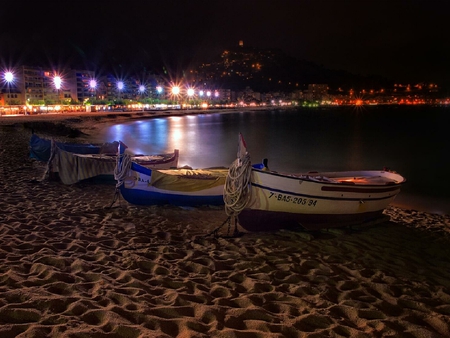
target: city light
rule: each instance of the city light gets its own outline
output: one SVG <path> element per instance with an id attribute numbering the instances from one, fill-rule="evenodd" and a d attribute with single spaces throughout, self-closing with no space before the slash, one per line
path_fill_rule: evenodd
<path id="1" fill-rule="evenodd" d="M 59 90 L 61 89 L 62 81 L 61 77 L 57 75 L 55 75 L 53 79 L 54 84 L 56 89 Z"/>
<path id="2" fill-rule="evenodd" d="M 10 71 L 6 71 L 4 75 L 4 79 L 7 83 L 8 89 L 8 103 L 10 103 L 11 94 L 10 91 L 10 85 L 12 81 L 13 83 L 14 78 L 14 74 Z M 12 111 L 12 109 L 10 106 L 10 111 Z"/>
<path id="3" fill-rule="evenodd" d="M 120 102 L 121 98 L 121 92 L 124 88 L 124 83 L 123 81 L 119 81 L 117 83 L 118 95 L 118 99 Z"/>
<path id="4" fill-rule="evenodd" d="M 58 95 L 57 100 L 58 98 L 58 102 L 60 102 L 60 91 L 62 83 L 62 80 L 60 76 L 59 75 L 55 75 L 53 79 L 54 85 L 57 90 Z"/>
<path id="5" fill-rule="evenodd" d="M 180 87 L 178 86 L 173 86 L 172 89 L 172 94 L 176 96 L 180 94 Z"/>
<path id="6" fill-rule="evenodd" d="M 95 99 L 96 99 L 96 95 L 97 81 L 95 79 L 91 79 L 89 82 L 89 87 L 90 85 L 91 92 L 95 93 Z M 94 98 L 92 99 L 93 101 L 94 99 Z"/>
<path id="7" fill-rule="evenodd" d="M 4 80 L 9 84 L 14 80 L 14 74 L 10 71 L 6 71 L 8 72 L 5 72 L 4 76 Z"/>
<path id="8" fill-rule="evenodd" d="M 15 73 L 12 69 L 5 68 L 0 71 L 1 75 L 0 82 L 3 86 L 3 93 L 0 97 L 2 101 L 0 111 L 5 111 L 9 105 L 12 110 L 24 111 L 18 105 L 44 105 L 48 107 L 55 104 L 72 101 L 77 102 L 72 106 L 81 105 L 77 109 L 83 110 L 83 106 L 92 104 L 96 101 L 107 107 L 108 101 L 115 102 L 114 105 L 129 105 L 122 107 L 137 109 L 146 101 L 170 105 L 181 103 L 181 107 L 200 107 L 203 101 L 207 103 L 209 107 L 223 107 L 232 100 L 241 106 L 255 106 L 272 105 L 276 106 L 293 105 L 305 103 L 316 103 L 322 105 L 353 105 L 360 106 L 384 104 L 425 104 L 434 101 L 427 93 L 438 93 L 438 85 L 430 83 L 394 84 L 392 88 L 353 88 L 337 87 L 336 93 L 330 92 L 328 84 L 308 84 L 308 88 L 292 93 L 275 92 L 266 94 L 255 91 L 248 87 L 240 92 L 230 88 L 219 89 L 215 84 L 208 81 L 188 78 L 178 81 L 171 82 L 167 79 L 159 78 L 152 78 L 145 81 L 157 81 L 154 87 L 140 79 L 133 77 L 129 79 L 120 77 L 111 78 L 109 74 L 94 78 L 94 73 L 86 72 L 80 77 L 64 77 L 60 71 L 55 68 L 39 72 L 32 69 L 22 72 Z M 50 93 L 52 100 L 46 98 Z"/>

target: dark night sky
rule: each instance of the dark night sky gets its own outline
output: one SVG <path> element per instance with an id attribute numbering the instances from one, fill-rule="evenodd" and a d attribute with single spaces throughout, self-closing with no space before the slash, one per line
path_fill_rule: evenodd
<path id="1" fill-rule="evenodd" d="M 111 67 L 125 71 L 133 67 L 159 68 L 163 65 L 179 70 L 186 67 L 192 61 L 216 54 L 242 40 L 246 46 L 265 48 L 279 48 L 289 55 L 316 63 L 331 69 L 343 70 L 362 75 L 380 75 L 401 82 L 435 81 L 439 83 L 449 82 L 450 72 L 450 26 L 446 0 L 409 1 L 403 0 L 271 0 L 211 0 L 107 1 L 93 0 L 29 1 L 15 0 L 2 3 L 0 15 L 0 57 L 4 67 L 25 62 L 31 62 L 66 65 L 83 65 L 87 68 L 98 67 Z"/>

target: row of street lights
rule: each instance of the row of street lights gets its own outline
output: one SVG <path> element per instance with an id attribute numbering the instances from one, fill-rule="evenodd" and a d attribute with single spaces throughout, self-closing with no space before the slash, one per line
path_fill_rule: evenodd
<path id="1" fill-rule="evenodd" d="M 174 86 L 169 87 L 169 93 L 173 96 L 178 96 L 182 95 L 182 91 L 181 87 L 177 85 L 172 85 Z M 212 91 L 208 90 L 207 91 L 201 90 L 198 91 L 198 96 L 201 97 L 212 97 L 213 95 Z M 192 97 L 196 95 L 196 90 L 192 87 L 188 87 L 185 92 L 188 97 Z M 117 88 L 120 94 L 121 91 L 122 92 L 125 87 L 123 81 L 118 81 L 117 84 Z M 140 85 L 138 89 L 141 95 L 147 91 L 147 89 L 144 85 Z M 156 89 L 157 94 L 161 95 L 164 91 L 164 90 L 162 86 L 158 85 Z M 216 91 L 214 91 L 214 97 L 219 97 L 219 93 L 216 89 Z"/>
<path id="2" fill-rule="evenodd" d="M 215 97 L 219 97 L 219 93 L 217 90 L 213 92 L 210 90 L 197 90 L 192 87 L 188 87 L 184 92 L 188 98 L 192 98 L 196 95 L 201 98 L 204 97 L 208 98 Z M 10 107 L 11 101 L 11 86 L 14 82 L 15 76 L 13 72 L 8 70 L 4 72 L 3 78 L 7 85 L 8 89 L 8 104 Z M 53 79 L 53 83 L 54 87 L 57 91 L 58 97 L 59 104 L 61 100 L 60 95 L 60 91 L 64 82 L 62 77 L 58 74 L 54 74 Z M 182 94 L 182 88 L 178 85 L 172 85 L 167 88 L 169 93 L 172 97 L 179 98 Z M 117 87 L 119 100 L 121 99 L 121 94 L 125 88 L 125 83 L 119 79 L 116 84 Z M 92 78 L 89 82 L 89 86 L 91 91 L 96 93 L 97 87 L 97 80 Z M 147 90 L 146 85 L 140 85 L 138 88 L 140 95 L 143 95 Z M 160 95 L 164 93 L 164 89 L 161 85 L 157 85 L 156 90 L 157 94 Z"/>

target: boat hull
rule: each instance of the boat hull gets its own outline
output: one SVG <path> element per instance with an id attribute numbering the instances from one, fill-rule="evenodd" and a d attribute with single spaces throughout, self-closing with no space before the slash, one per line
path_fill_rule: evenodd
<path id="1" fill-rule="evenodd" d="M 200 194 L 190 194 L 190 195 L 165 191 L 159 191 L 155 189 L 148 189 L 144 190 L 136 189 L 129 189 L 122 186 L 120 190 L 123 198 L 129 203 L 137 205 L 165 205 L 188 206 L 214 205 L 216 206 L 223 205 L 223 187 L 219 192 L 210 191 L 208 192 L 204 191 Z"/>
<path id="2" fill-rule="evenodd" d="M 114 170 L 116 166 L 118 147 L 121 146 L 124 152 L 127 147 L 124 143 L 116 141 L 104 143 L 100 145 L 90 144 L 83 144 L 55 142 L 54 140 L 42 138 L 33 133 L 29 143 L 30 157 L 40 161 L 46 161 L 48 165 L 47 172 L 51 180 L 58 180 L 67 185 L 90 179 L 96 182 L 115 182 L 114 175 Z M 155 169 L 168 169 L 178 166 L 179 152 L 176 148 L 173 153 L 149 155 L 132 155 L 132 159 L 141 165 L 148 168 Z"/>
<path id="3" fill-rule="evenodd" d="M 382 216 L 382 212 L 393 200 L 400 191 L 400 187 L 404 180 L 400 175 L 387 171 L 360 171 L 324 173 L 315 173 L 311 175 L 290 175 L 261 170 L 253 168 L 251 179 L 251 195 L 248 203 L 238 216 L 240 226 L 249 231 L 266 231 L 302 227 L 309 230 L 314 230 L 324 228 L 339 227 L 361 223 L 373 220 Z"/>
<path id="4" fill-rule="evenodd" d="M 244 209 L 238 217 L 239 223 L 245 229 L 252 232 L 271 231 L 275 231 L 283 229 L 292 230 L 296 229 L 315 230 L 334 228 L 356 225 L 365 223 L 383 218 L 383 210 L 358 214 L 306 214 L 279 212 L 274 212 L 262 210 L 248 209 Z"/>
<path id="5" fill-rule="evenodd" d="M 168 204 L 180 206 L 223 205 L 223 190 L 226 176 L 228 172 L 227 168 L 215 169 L 185 169 L 153 170 L 132 162 L 130 168 L 126 169 L 127 173 L 120 185 L 120 191 L 122 196 L 127 202 L 137 205 L 161 205 Z"/>
<path id="6" fill-rule="evenodd" d="M 223 196 L 223 184 L 212 185 L 193 188 L 176 188 L 166 184 L 167 188 L 159 188 L 153 184 L 154 180 L 152 177 L 157 172 L 164 173 L 164 170 L 151 170 L 133 163 L 131 169 L 129 169 L 128 174 L 120 188 L 122 196 L 128 203 L 139 205 L 163 205 L 168 204 L 180 206 L 220 205 L 224 205 Z M 176 185 L 195 185 L 192 178 L 178 176 Z M 217 170 L 214 172 L 220 172 L 224 178 L 227 173 L 227 169 Z M 177 171 L 183 174 L 189 171 L 185 169 L 172 170 Z M 180 181 L 188 181 L 184 184 Z"/>

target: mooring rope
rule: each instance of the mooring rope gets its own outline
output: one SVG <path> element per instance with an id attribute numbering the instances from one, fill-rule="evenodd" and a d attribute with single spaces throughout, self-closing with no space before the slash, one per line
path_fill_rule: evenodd
<path id="1" fill-rule="evenodd" d="M 116 184 L 116 188 L 119 188 L 124 182 L 124 181 L 128 174 L 128 172 L 131 167 L 132 160 L 130 155 L 128 154 L 118 154 L 116 160 L 116 166 L 114 170 L 114 177 L 117 182 Z"/>
<path id="2" fill-rule="evenodd" d="M 57 150 L 57 146 L 55 141 L 53 140 L 55 139 L 51 139 L 51 147 L 49 159 L 48 158 L 46 169 L 41 180 L 42 181 L 49 177 L 50 180 L 51 178 L 53 167 L 53 161 L 55 157 Z"/>
<path id="3" fill-rule="evenodd" d="M 114 177 L 117 182 L 116 185 L 114 197 L 112 202 L 109 208 L 111 208 L 120 197 L 120 187 L 124 182 L 128 174 L 128 172 L 131 167 L 132 160 L 130 155 L 128 154 L 119 154 L 121 155 L 117 155 L 116 161 L 116 165 L 114 171 Z"/>
<path id="4" fill-rule="evenodd" d="M 237 158 L 230 167 L 225 181 L 223 198 L 225 205 L 225 211 L 228 216 L 236 216 L 244 209 L 248 202 L 250 197 L 250 182 L 252 169 L 249 154 L 246 152 L 243 158 Z"/>

